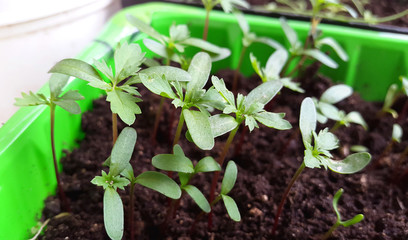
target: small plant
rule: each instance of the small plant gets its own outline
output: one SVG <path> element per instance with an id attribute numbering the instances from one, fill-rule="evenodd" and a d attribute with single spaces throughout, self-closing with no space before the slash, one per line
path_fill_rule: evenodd
<path id="1" fill-rule="evenodd" d="M 132 128 L 126 126 L 122 131 L 113 147 L 111 155 L 106 162 L 109 167 L 109 174 L 102 170 L 102 176 L 96 176 L 91 182 L 97 186 L 101 186 L 105 189 L 103 202 L 104 214 L 104 223 L 107 234 L 112 239 L 122 239 L 124 228 L 124 214 L 122 201 L 117 191 L 118 188 L 124 190 L 124 187 L 131 184 L 130 195 L 130 218 L 130 228 L 133 229 L 133 205 L 134 187 L 136 183 L 159 192 L 170 198 L 177 199 L 181 197 L 181 191 L 178 185 L 171 179 L 162 173 L 151 171 L 147 171 L 142 173 L 135 178 L 133 174 L 133 169 L 129 162 L 133 152 L 137 137 L 136 131 Z"/>
<path id="2" fill-rule="evenodd" d="M 50 93 L 48 97 L 41 93 L 35 93 L 31 92 L 28 94 L 22 92 L 22 98 L 16 98 L 15 105 L 20 107 L 27 106 L 32 106 L 45 105 L 49 107 L 50 111 L 50 122 L 51 144 L 54 168 L 57 185 L 57 189 L 58 195 L 61 205 L 62 211 L 70 212 L 70 206 L 68 201 L 62 188 L 62 184 L 59 177 L 58 169 L 58 165 L 56 156 L 54 140 L 55 112 L 56 106 L 59 106 L 65 110 L 73 114 L 77 114 L 81 113 L 81 109 L 76 101 L 84 99 L 84 97 L 75 90 L 69 90 L 65 93 L 63 93 L 63 89 L 67 83 L 68 77 L 63 75 L 57 74 L 52 74 L 49 81 L 49 87 Z"/>
<path id="3" fill-rule="evenodd" d="M 249 8 L 249 4 L 244 0 L 202 0 L 202 2 L 206 11 L 205 26 L 204 25 L 203 36 L 203 40 L 207 40 L 209 24 L 209 17 L 210 13 L 214 7 L 218 4 L 220 4 L 224 11 L 224 12 L 229 13 L 238 7 Z"/>
<path id="4" fill-rule="evenodd" d="M 344 221 L 343 222 L 339 211 L 337 206 L 340 198 L 344 191 L 341 187 L 336 193 L 333 198 L 333 203 L 332 201 L 333 208 L 336 214 L 337 218 L 336 222 L 333 225 L 324 235 L 321 240 L 325 240 L 329 238 L 332 234 L 339 226 L 348 227 L 356 224 L 360 222 L 364 219 L 364 215 L 363 214 L 359 214 L 355 216 L 351 219 Z"/>
<path id="5" fill-rule="evenodd" d="M 333 132 L 343 125 L 348 127 L 350 123 L 354 123 L 360 125 L 365 129 L 369 128 L 360 113 L 356 111 L 351 112 L 346 114 L 344 111 L 340 110 L 333 105 L 339 102 L 350 96 L 353 92 L 352 88 L 348 86 L 343 84 L 339 84 L 331 87 L 326 90 L 322 95 L 319 100 L 313 99 L 316 105 L 317 111 L 317 120 L 321 123 L 326 123 L 328 119 L 337 121 L 330 131 Z"/>
<path id="6" fill-rule="evenodd" d="M 274 225 L 272 231 L 273 236 L 277 230 L 279 218 L 286 199 L 292 186 L 305 168 L 305 167 L 312 168 L 320 168 L 322 165 L 325 169 L 329 168 L 331 171 L 343 174 L 353 174 L 363 169 L 371 160 L 371 155 L 365 152 L 361 153 L 355 153 L 348 156 L 343 160 L 333 160 L 330 151 L 339 147 L 339 142 L 338 138 L 327 129 L 321 130 L 317 135 L 316 130 L 316 109 L 312 99 L 310 98 L 305 98 L 302 103 L 301 106 L 299 122 L 299 126 L 305 148 L 303 162 L 293 176 L 283 195 L 276 214 Z"/>
<path id="7" fill-rule="evenodd" d="M 112 114 L 112 128 L 113 144 L 116 141 L 118 132 L 117 125 L 117 115 L 128 125 L 133 124 L 136 118 L 134 114 L 140 114 L 141 110 L 137 103 L 141 101 L 139 92 L 136 87 L 132 86 L 133 82 L 131 77 L 135 76 L 140 69 L 140 65 L 144 62 L 144 54 L 141 50 L 139 45 L 135 44 L 128 44 L 125 42 L 115 50 L 114 59 L 114 71 L 103 59 L 102 62 L 94 61 L 95 67 L 83 61 L 76 59 L 64 59 L 57 63 L 49 72 L 65 74 L 71 76 L 87 81 L 90 86 L 103 90 L 107 96 L 106 100 L 110 103 Z"/>

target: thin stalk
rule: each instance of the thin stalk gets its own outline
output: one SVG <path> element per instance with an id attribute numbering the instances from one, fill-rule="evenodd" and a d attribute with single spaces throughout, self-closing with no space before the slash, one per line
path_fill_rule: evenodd
<path id="1" fill-rule="evenodd" d="M 332 133 L 334 133 L 337 129 L 341 127 L 343 125 L 339 122 L 341 121 L 337 121 L 334 125 L 329 131 Z"/>
<path id="2" fill-rule="evenodd" d="M 239 128 L 239 124 L 235 129 L 231 131 L 226 142 L 217 162 L 219 163 L 222 168 L 222 166 L 229 149 L 232 142 Z M 219 177 L 220 173 L 220 171 L 216 171 L 213 176 L 212 181 L 210 192 L 210 201 L 208 202 L 213 202 L 214 200 L 215 195 L 215 191 Z M 212 226 L 212 209 L 211 207 L 211 211 L 208 216 L 208 229 L 210 230 Z"/>
<path id="3" fill-rule="evenodd" d="M 244 57 L 247 47 L 248 46 L 244 46 L 241 51 L 241 52 L 238 64 L 236 69 L 234 73 L 233 80 L 232 92 L 233 92 L 235 96 L 237 94 L 238 76 L 239 72 L 240 73 L 239 69 L 240 70 Z"/>
<path id="4" fill-rule="evenodd" d="M 52 103 L 51 105 L 50 103 L 50 117 L 51 125 L 50 123 L 51 133 L 51 144 L 53 161 L 54 165 L 54 169 L 56 177 L 57 185 L 57 189 L 62 211 L 67 212 L 71 212 L 70 205 L 66 196 L 62 188 L 62 184 L 60 180 L 58 169 L 58 165 L 56 156 L 55 145 L 54 133 L 55 125 L 55 109 L 56 105 Z"/>
<path id="5" fill-rule="evenodd" d="M 281 214 L 284 204 L 289 193 L 293 185 L 297 179 L 304 169 L 305 168 L 305 164 L 303 161 L 302 163 L 293 176 L 286 189 L 281 199 L 276 215 L 275 214 L 274 225 L 272 231 L 272 235 L 274 236 L 278 226 L 279 218 Z"/>
<path id="6" fill-rule="evenodd" d="M 182 111 L 181 111 L 179 120 L 178 125 L 176 131 L 176 132 L 173 142 L 173 146 L 177 144 L 180 138 L 182 129 L 184 124 L 184 116 Z"/>
<path id="7" fill-rule="evenodd" d="M 130 240 L 134 240 L 135 238 L 134 220 L 134 193 L 135 183 L 131 183 L 130 188 L 130 193 L 129 191 L 130 196 L 129 205 L 129 222 L 130 236 Z"/>
<path id="8" fill-rule="evenodd" d="M 116 141 L 118 136 L 117 118 L 117 114 L 112 112 L 112 131 L 113 143 L 114 145 Z"/>
<path id="9" fill-rule="evenodd" d="M 322 240 L 326 240 L 327 239 L 332 235 L 333 231 L 337 229 L 338 226 L 340 226 L 340 223 L 338 222 L 336 222 L 324 235 L 322 238 Z"/>
<path id="10" fill-rule="evenodd" d="M 281 71 L 280 76 L 280 77 L 284 77 L 283 76 L 287 70 L 290 64 L 295 57 L 295 56 L 291 54 L 291 55 L 287 61 L 286 62 L 284 66 Z"/>
<path id="11" fill-rule="evenodd" d="M 209 21 L 209 17 L 211 9 L 206 9 L 206 13 L 205 24 L 203 32 L 203 40 L 205 40 L 206 42 L 208 35 Z"/>
<path id="12" fill-rule="evenodd" d="M 164 96 L 163 98 L 162 96 L 160 102 L 158 109 L 157 108 L 155 119 L 153 131 L 151 138 L 151 142 L 153 146 L 154 145 L 156 144 L 156 138 L 160 121 L 160 117 L 162 112 L 165 100 Z"/>
<path id="13" fill-rule="evenodd" d="M 308 57 L 305 55 L 303 55 L 300 60 L 297 64 L 286 76 L 287 77 L 291 77 L 299 68 L 303 66 L 304 63 Z"/>

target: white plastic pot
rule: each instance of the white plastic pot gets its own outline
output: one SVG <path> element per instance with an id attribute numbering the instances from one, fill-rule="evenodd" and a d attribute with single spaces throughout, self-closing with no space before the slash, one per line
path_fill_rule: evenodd
<path id="1" fill-rule="evenodd" d="M 14 0 L 0 1 L 0 71 L 1 77 L 0 98 L 1 102 L 0 107 L 0 126 L 18 109 L 13 105 L 15 97 L 20 97 L 20 92 L 37 91 L 49 77 L 48 70 L 58 61 L 64 58 L 73 57 L 82 49 L 93 40 L 110 17 L 121 8 L 120 0 L 38 0 L 34 1 Z"/>

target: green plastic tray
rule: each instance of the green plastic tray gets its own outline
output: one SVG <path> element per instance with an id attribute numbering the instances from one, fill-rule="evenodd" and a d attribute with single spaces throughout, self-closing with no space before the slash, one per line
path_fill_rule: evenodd
<path id="1" fill-rule="evenodd" d="M 55 185 L 50 146 L 49 111 L 46 107 L 28 107 L 21 109 L 8 120 L 0 129 L 0 239 L 26 239 L 32 235 L 31 228 L 36 225 L 44 205 L 43 201 L 48 196 L 55 193 Z M 336 81 L 344 82 L 352 86 L 367 100 L 376 101 L 382 100 L 389 85 L 397 80 L 400 75 L 408 75 L 408 36 L 326 25 L 321 24 L 321 28 L 325 35 L 335 37 L 349 54 L 350 60 L 346 64 L 335 58 L 340 67 L 335 70 L 323 68 L 323 73 Z M 201 37 L 205 13 L 203 9 L 166 3 L 148 3 L 124 9 L 113 17 L 97 39 L 76 57 L 90 63 L 94 59 L 109 58 L 112 54 L 112 49 L 121 41 L 138 41 L 144 34 L 135 34 L 136 29 L 126 21 L 126 14 L 132 14 L 149 22 L 162 33 L 167 33 L 170 23 L 188 23 L 193 36 Z M 237 65 L 241 47 L 241 34 L 234 16 L 215 11 L 211 13 L 210 23 L 209 40 L 218 45 L 230 48 L 233 52 L 231 58 L 213 64 L 214 72 L 223 68 L 233 68 Z M 70 114 L 57 108 L 56 117 L 56 147 L 59 159 L 62 155 L 62 149 L 72 149 L 83 135 L 80 129 L 80 116 Z M 258 36 L 267 36 L 286 44 L 278 19 L 256 16 L 247 16 L 252 31 L 256 32 Z M 79 104 L 83 111 L 92 109 L 92 100 L 100 96 L 100 92 L 88 86 L 83 80 L 72 79 L 66 89 L 77 89 L 87 98 Z M 254 44 L 246 53 L 252 52 L 264 63 L 274 49 L 266 48 L 259 44 Z M 304 22 L 288 21 L 302 39 L 306 36 L 309 24 Z M 246 75 L 253 73 L 248 59 L 243 62 L 242 72 Z M 44 86 L 40 91 L 45 92 L 48 86 Z"/>

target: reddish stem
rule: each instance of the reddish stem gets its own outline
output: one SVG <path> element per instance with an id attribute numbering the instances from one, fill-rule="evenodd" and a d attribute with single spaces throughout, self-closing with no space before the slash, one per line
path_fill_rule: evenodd
<path id="1" fill-rule="evenodd" d="M 277 211 L 276 216 L 275 214 L 274 225 L 272 231 L 272 235 L 274 236 L 277 229 L 278 225 L 279 218 L 283 208 L 284 204 L 289 193 L 291 189 L 291 188 L 305 167 L 305 163 L 303 161 L 301 165 L 293 176 L 285 191 L 283 195 Z"/>
<path id="2" fill-rule="evenodd" d="M 209 18 L 210 10 L 206 10 L 205 27 L 204 25 L 203 40 L 205 40 L 206 41 L 208 36 L 209 20 Z"/>
<path id="3" fill-rule="evenodd" d="M 117 114 L 112 112 L 112 133 L 113 145 L 114 145 L 116 141 L 118 136 L 117 119 Z"/>

